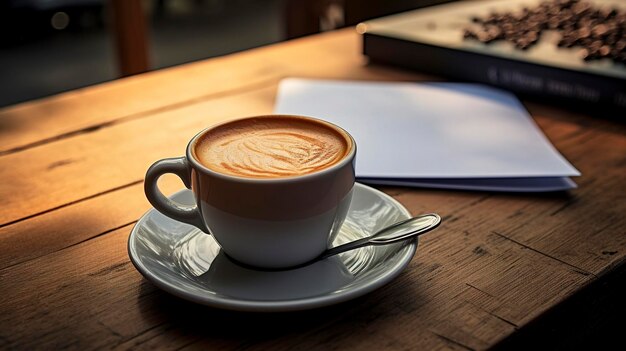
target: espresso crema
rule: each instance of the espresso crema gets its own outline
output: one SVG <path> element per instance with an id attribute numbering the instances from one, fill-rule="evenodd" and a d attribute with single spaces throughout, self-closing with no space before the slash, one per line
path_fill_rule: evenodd
<path id="1" fill-rule="evenodd" d="M 267 116 L 238 120 L 218 126 L 205 132 L 196 142 L 194 150 L 196 159 L 207 168 L 220 173 L 249 178 L 277 178 L 298 176 L 323 170 L 341 161 L 348 153 L 351 147 L 351 139 L 342 132 L 329 125 L 304 118 L 293 116 Z"/>

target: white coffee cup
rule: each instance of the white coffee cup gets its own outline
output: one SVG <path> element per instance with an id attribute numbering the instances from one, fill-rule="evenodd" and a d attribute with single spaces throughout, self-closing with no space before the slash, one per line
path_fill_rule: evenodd
<path id="1" fill-rule="evenodd" d="M 145 180 L 145 194 L 155 209 L 176 220 L 193 225 L 213 236 L 228 256 L 241 263 L 264 268 L 284 268 L 298 265 L 313 260 L 328 248 L 337 234 L 346 216 L 350 204 L 355 178 L 355 168 L 356 144 L 351 136 L 343 129 L 330 123 L 309 117 L 284 115 L 266 115 L 231 121 L 210 127 L 196 135 L 188 144 L 185 157 L 158 160 L 148 169 Z M 304 122 L 332 130 L 345 139 L 346 153 L 333 164 L 320 170 L 296 176 L 265 178 L 251 178 L 215 171 L 200 162 L 196 153 L 196 145 L 203 136 L 217 128 L 226 128 L 250 119 L 266 121 L 274 120 Z M 173 173 L 179 176 L 187 187 L 195 193 L 196 205 L 191 207 L 180 205 L 165 197 L 157 187 L 157 178 L 166 173 Z"/>

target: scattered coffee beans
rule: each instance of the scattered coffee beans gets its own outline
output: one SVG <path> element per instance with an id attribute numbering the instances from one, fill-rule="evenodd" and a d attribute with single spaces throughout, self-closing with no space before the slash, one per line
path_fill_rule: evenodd
<path id="1" fill-rule="evenodd" d="M 504 40 L 510 42 L 518 49 L 525 50 L 537 43 L 544 31 L 549 30 L 557 31 L 561 36 L 558 46 L 568 48 L 581 46 L 580 55 L 585 61 L 598 59 L 609 58 L 615 62 L 626 63 L 626 12 L 613 8 L 603 8 L 595 7 L 590 2 L 578 0 L 553 0 L 543 2 L 532 8 L 525 8 L 517 12 L 493 13 L 485 17 L 472 16 L 471 21 L 475 24 L 474 28 L 468 28 L 464 30 L 463 37 L 469 40 L 477 40 L 486 44 L 498 40 Z"/>

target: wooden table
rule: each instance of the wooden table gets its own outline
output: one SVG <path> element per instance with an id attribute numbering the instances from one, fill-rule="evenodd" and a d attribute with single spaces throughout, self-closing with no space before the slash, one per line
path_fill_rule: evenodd
<path id="1" fill-rule="evenodd" d="M 251 314 L 218 310 L 189 303 L 164 293 L 143 278 L 130 263 L 126 247 L 129 233 L 136 220 L 150 207 L 143 193 L 142 178 L 154 159 L 182 155 L 188 139 L 204 127 L 220 120 L 272 112 L 278 82 L 286 76 L 374 80 L 423 80 L 435 78 L 367 63 L 360 53 L 360 37 L 351 29 L 347 29 L 132 77 L 2 109 L 0 117 L 0 349 L 116 348 L 209 349 L 478 349 L 535 342 L 540 335 L 566 335 L 573 341 L 589 326 L 583 322 L 602 319 L 619 307 L 598 303 L 620 286 L 626 253 L 626 125 L 529 103 L 531 114 L 551 141 L 582 173 L 575 191 L 551 194 L 513 194 L 381 187 L 415 214 L 438 211 L 445 222 L 435 233 L 424 237 L 409 267 L 394 281 L 369 295 L 332 307 L 296 313 Z M 161 187 L 171 193 L 183 186 L 173 175 L 165 178 Z"/>

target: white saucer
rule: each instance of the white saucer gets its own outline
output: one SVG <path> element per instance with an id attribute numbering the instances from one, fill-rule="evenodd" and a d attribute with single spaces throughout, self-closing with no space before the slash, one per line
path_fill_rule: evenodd
<path id="1" fill-rule="evenodd" d="M 382 246 L 370 246 L 343 253 L 301 268 L 283 271 L 259 271 L 238 265 L 226 257 L 212 237 L 191 226 L 173 220 L 152 209 L 143 215 L 131 231 L 128 246 L 130 259 L 140 273 L 161 289 L 184 299 L 214 307 L 244 311 L 292 311 L 320 307 L 348 300 L 365 294 L 388 283 L 406 267 L 416 251 L 417 240 Z M 334 244 L 337 245 L 366 236 L 388 225 L 410 217 L 410 213 L 399 203 L 384 193 L 364 185 L 356 183 L 349 213 Z M 193 204 L 193 194 L 188 190 L 183 190 L 170 197 L 183 204 Z"/>

